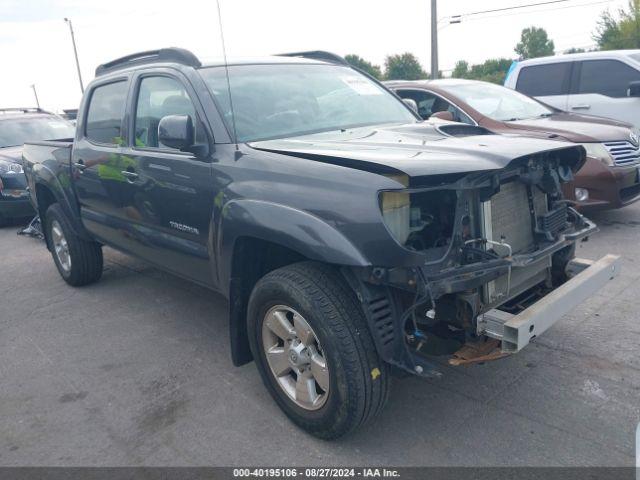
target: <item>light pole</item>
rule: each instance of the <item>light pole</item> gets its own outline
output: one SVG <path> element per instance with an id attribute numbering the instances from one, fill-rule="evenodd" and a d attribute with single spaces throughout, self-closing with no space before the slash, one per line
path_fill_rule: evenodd
<path id="1" fill-rule="evenodd" d="M 38 97 L 35 84 L 32 84 L 31 87 L 33 91 L 35 97 L 37 108 L 40 109 L 40 106 Z"/>
<path id="2" fill-rule="evenodd" d="M 431 75 L 431 79 L 436 79 L 438 76 L 438 40 L 437 17 L 437 0 L 431 0 Z"/>
<path id="3" fill-rule="evenodd" d="M 77 49 L 73 30 L 71 20 L 65 17 L 64 20 L 69 26 L 72 41 L 74 52 L 77 70 L 81 91 L 84 94 L 84 88 L 81 73 L 78 57 Z"/>

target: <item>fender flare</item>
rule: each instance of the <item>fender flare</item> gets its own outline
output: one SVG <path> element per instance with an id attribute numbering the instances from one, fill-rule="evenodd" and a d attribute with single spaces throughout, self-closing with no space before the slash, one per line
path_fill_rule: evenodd
<path id="1" fill-rule="evenodd" d="M 309 259 L 337 265 L 366 267 L 372 265 L 357 248 L 342 233 L 322 219 L 310 213 L 280 204 L 254 200 L 231 200 L 223 207 L 219 223 L 218 248 L 220 261 L 218 271 L 221 286 L 228 285 L 232 276 L 231 265 L 236 240 L 241 237 L 251 237 L 271 242 L 293 250 Z"/>
<path id="2" fill-rule="evenodd" d="M 370 266 L 369 262 L 343 234 L 320 218 L 307 212 L 275 203 L 251 200 L 233 200 L 224 205 L 218 226 L 218 257 L 219 261 L 218 270 L 220 286 L 229 300 L 230 344 L 233 363 L 238 366 L 251 362 L 252 357 L 248 344 L 246 318 L 247 302 L 257 275 L 248 274 L 249 279 L 244 279 L 232 271 L 236 242 L 239 238 L 246 237 L 264 240 L 287 248 L 309 259 L 344 266 Z"/>
<path id="3" fill-rule="evenodd" d="M 57 175 L 46 164 L 40 164 L 38 169 L 34 173 L 35 190 L 30 193 L 34 198 L 34 202 L 39 215 L 43 217 L 45 212 L 40 212 L 40 203 L 37 197 L 38 186 L 43 187 L 50 191 L 56 201 L 61 207 L 68 219 L 74 234 L 85 240 L 89 241 L 94 240 L 88 233 L 81 222 L 79 209 L 75 197 L 75 193 L 71 184 L 71 180 L 69 177 L 69 187 L 65 188 L 60 180 L 60 176 L 69 176 L 67 172 L 61 169 Z"/>

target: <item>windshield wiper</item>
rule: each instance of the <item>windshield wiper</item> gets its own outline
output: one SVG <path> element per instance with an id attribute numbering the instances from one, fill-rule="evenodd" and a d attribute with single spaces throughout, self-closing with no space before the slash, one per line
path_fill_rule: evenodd
<path id="1" fill-rule="evenodd" d="M 17 145 L 6 145 L 0 146 L 0 148 L 6 148 L 17 147 L 21 145 L 19 144 Z"/>

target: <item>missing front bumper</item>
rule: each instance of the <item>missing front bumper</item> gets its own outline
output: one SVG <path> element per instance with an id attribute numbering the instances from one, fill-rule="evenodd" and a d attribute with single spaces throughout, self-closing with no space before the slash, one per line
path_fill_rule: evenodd
<path id="1" fill-rule="evenodd" d="M 477 323 L 478 333 L 501 341 L 501 349 L 503 353 L 516 353 L 526 346 L 536 337 L 548 329 L 563 316 L 596 292 L 619 273 L 621 267 L 620 257 L 615 255 L 607 255 L 595 262 L 583 259 L 574 259 L 567 265 L 567 272 L 572 278 L 562 285 L 517 315 L 513 315 L 498 309 L 493 309 L 479 316 Z"/>

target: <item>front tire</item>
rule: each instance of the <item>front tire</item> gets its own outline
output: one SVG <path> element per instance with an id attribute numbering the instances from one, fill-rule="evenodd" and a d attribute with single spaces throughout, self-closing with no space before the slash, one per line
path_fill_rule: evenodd
<path id="1" fill-rule="evenodd" d="M 303 262 L 281 268 L 269 273 L 256 284 L 249 301 L 247 321 L 251 350 L 264 383 L 279 406 L 294 423 L 315 436 L 325 439 L 333 439 L 350 433 L 378 415 L 383 408 L 388 396 L 390 375 L 388 367 L 378 356 L 361 308 L 353 292 L 342 277 L 333 267 L 313 262 Z"/>
<path id="2" fill-rule="evenodd" d="M 82 239 L 75 234 L 69 222 L 60 205 L 54 204 L 47 209 L 45 216 L 45 227 L 47 242 L 57 268 L 63 279 L 70 285 L 78 287 L 94 283 L 101 277 L 103 269 L 103 258 L 100 244 Z"/>

